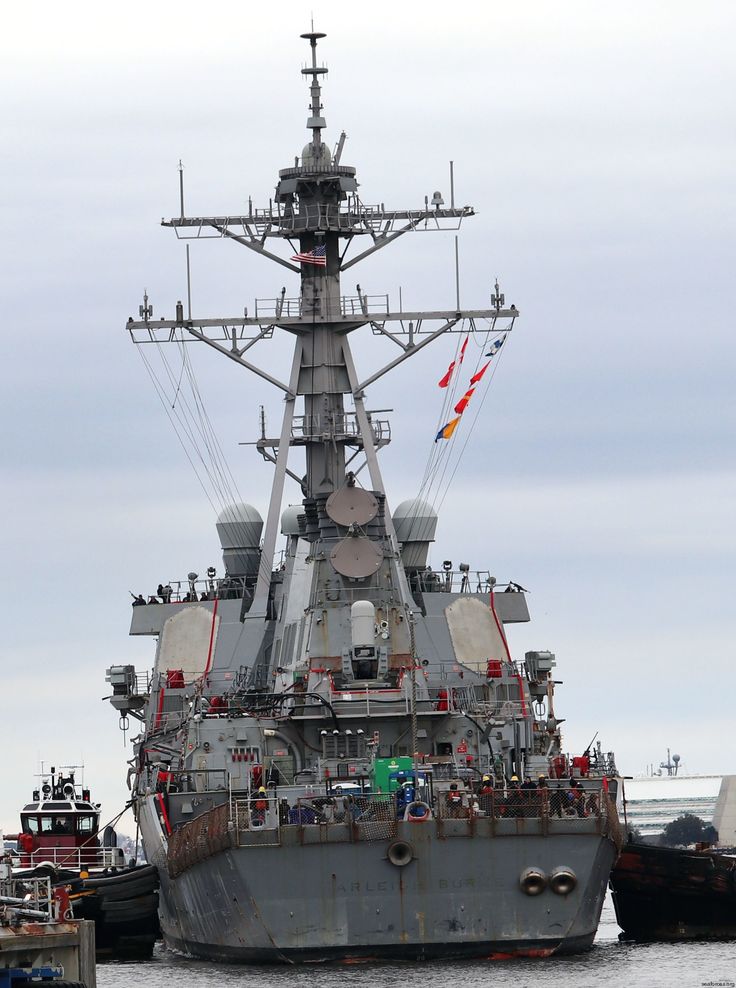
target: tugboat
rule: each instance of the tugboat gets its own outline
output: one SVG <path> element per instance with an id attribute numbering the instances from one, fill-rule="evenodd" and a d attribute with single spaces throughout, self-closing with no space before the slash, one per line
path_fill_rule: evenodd
<path id="1" fill-rule="evenodd" d="M 273 385 L 284 397 L 284 419 L 276 437 L 263 431 L 255 447 L 275 468 L 266 519 L 249 503 L 230 503 L 217 518 L 226 574 L 194 572 L 133 603 L 131 633 L 157 639 L 153 673 L 138 673 L 131 664 L 108 669 L 112 703 L 127 729 L 130 716 L 141 722 L 128 777 L 147 858 L 158 867 L 161 880 L 160 920 L 166 946 L 196 957 L 237 962 L 350 961 L 369 958 L 539 957 L 587 950 L 594 940 L 610 870 L 622 842 L 616 807 L 618 780 L 613 756 L 599 748 L 571 757 L 565 753 L 554 707 L 554 654 L 542 649 L 513 660 L 505 628 L 530 619 L 524 589 L 464 564 L 429 565 L 438 518 L 427 498 L 415 497 L 390 511 L 377 453 L 392 439 L 388 420 L 365 403 L 368 385 L 436 340 L 457 340 L 441 394 L 469 382 L 436 439 L 438 455 L 456 432 L 463 412 L 520 316 L 496 287 L 486 308 L 422 312 L 393 307 L 387 296 L 344 295 L 341 273 L 407 232 L 456 228 L 475 211 L 435 193 L 416 209 L 392 210 L 360 200 L 355 168 L 343 164 L 344 133 L 332 151 L 325 142 L 318 31 L 302 35 L 310 45 L 308 143 L 280 174 L 271 205 L 230 216 L 186 216 L 163 222 L 181 237 L 226 237 L 287 269 L 300 280 L 297 296 L 257 301 L 249 316 L 199 318 L 178 301 L 173 318 L 154 318 L 148 295 L 126 328 L 139 346 L 198 341 Z M 354 362 L 349 338 L 363 326 L 400 352 L 378 371 L 361 375 Z M 283 380 L 252 360 L 253 348 L 278 333 L 295 341 L 290 374 Z M 295 481 L 299 502 L 283 508 L 286 481 Z M 470 339 L 479 346 L 477 363 L 465 352 Z M 285 552 L 274 566 L 279 529 Z"/>
<path id="2" fill-rule="evenodd" d="M 66 766 L 41 774 L 39 787 L 33 791 L 33 799 L 21 810 L 21 830 L 15 838 L 18 846 L 18 866 L 14 872 L 16 878 L 45 876 L 49 878 L 55 890 L 65 890 L 75 918 L 94 921 L 95 927 L 95 946 L 97 958 L 145 958 L 151 955 L 155 941 L 159 938 L 158 915 L 158 874 L 152 865 L 126 867 L 123 851 L 117 847 L 117 837 L 111 826 L 104 829 L 101 842 L 99 831 L 100 804 L 92 802 L 90 790 L 75 779 L 81 766 Z"/>

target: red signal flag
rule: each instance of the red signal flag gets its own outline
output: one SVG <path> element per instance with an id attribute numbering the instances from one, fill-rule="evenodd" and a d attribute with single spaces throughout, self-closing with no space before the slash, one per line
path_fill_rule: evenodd
<path id="1" fill-rule="evenodd" d="M 462 397 L 454 407 L 454 411 L 459 415 L 463 413 L 467 406 L 474 392 L 475 388 L 470 388 Z"/>
<path id="2" fill-rule="evenodd" d="M 446 373 L 438 383 L 439 388 L 445 388 L 449 385 L 456 363 L 453 359 Z"/>
<path id="3" fill-rule="evenodd" d="M 491 361 L 488 361 L 484 366 L 471 377 L 470 381 L 470 385 L 475 385 L 481 380 Z"/>
<path id="4" fill-rule="evenodd" d="M 462 364 L 469 339 L 469 333 L 465 339 L 460 350 L 458 361 L 453 360 L 450 365 L 446 373 L 438 383 L 439 388 L 445 388 L 449 385 L 456 363 L 458 367 Z"/>

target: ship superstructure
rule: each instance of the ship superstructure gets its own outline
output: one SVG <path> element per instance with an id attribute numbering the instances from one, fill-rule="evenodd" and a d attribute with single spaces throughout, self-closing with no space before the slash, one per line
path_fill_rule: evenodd
<path id="1" fill-rule="evenodd" d="M 177 302 L 175 319 L 155 319 L 147 299 L 127 328 L 137 344 L 197 339 L 268 381 L 284 395 L 284 417 L 278 437 L 262 436 L 257 449 L 274 464 L 274 481 L 265 521 L 255 507 L 240 502 L 224 508 L 217 521 L 226 573 L 193 574 L 133 607 L 131 634 L 157 638 L 155 669 L 143 676 L 127 665 L 108 670 L 115 709 L 142 722 L 129 775 L 147 856 L 161 870 L 161 930 L 168 945 L 197 956 L 240 961 L 281 961 L 391 957 L 544 955 L 588 948 L 594 936 L 619 835 L 615 805 L 616 783 L 612 757 L 598 748 L 571 759 L 564 753 L 554 708 L 553 653 L 540 650 L 513 661 L 504 628 L 530 619 L 523 589 L 447 561 L 438 572 L 427 565 L 438 516 L 420 497 L 389 510 L 377 453 L 390 439 L 389 423 L 365 406 L 368 386 L 444 334 L 483 323 L 486 339 L 510 332 L 519 314 L 496 289 L 487 309 L 394 312 L 384 297 L 342 295 L 341 273 L 408 231 L 455 228 L 474 211 L 436 194 L 419 209 L 393 210 L 362 204 L 354 168 L 341 164 L 344 137 L 332 152 L 326 143 L 317 42 L 324 34 L 303 34 L 311 46 L 309 141 L 292 165 L 280 171 L 275 198 L 267 209 L 236 216 L 186 217 L 166 221 L 180 235 L 228 237 L 300 275 L 298 296 L 258 302 L 251 317 L 196 319 Z M 399 354 L 378 371 L 362 378 L 352 359 L 350 336 L 364 326 L 399 348 Z M 251 361 L 250 349 L 279 331 L 292 335 L 295 349 L 287 381 Z M 301 502 L 282 511 L 286 482 L 298 484 Z M 273 565 L 280 533 L 286 541 L 282 562 Z"/>

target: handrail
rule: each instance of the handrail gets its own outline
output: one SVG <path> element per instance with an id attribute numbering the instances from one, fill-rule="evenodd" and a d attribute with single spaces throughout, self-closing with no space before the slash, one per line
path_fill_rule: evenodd
<path id="1" fill-rule="evenodd" d="M 329 298 L 324 298 L 321 303 L 322 315 L 339 315 L 343 317 L 357 317 L 362 319 L 366 316 L 380 317 L 390 314 L 389 293 L 373 294 L 362 294 L 355 296 L 340 296 L 338 310 Z M 278 319 L 300 317 L 306 314 L 314 315 L 314 300 L 306 300 L 301 296 L 288 297 L 284 296 L 258 298 L 254 299 L 254 313 L 257 318 L 271 318 Z"/>
<path id="2" fill-rule="evenodd" d="M 15 926 L 31 920 L 40 923 L 51 923 L 59 918 L 51 885 L 51 879 L 47 876 L 40 877 L 0 878 L 0 924 Z"/>
<path id="3" fill-rule="evenodd" d="M 492 591 L 506 593 L 523 592 L 514 589 L 516 585 L 512 583 L 498 583 L 488 570 L 472 570 L 468 569 L 452 570 L 434 570 L 428 566 L 425 570 L 412 572 L 411 577 L 412 588 L 427 593 L 488 594 Z"/>
<path id="4" fill-rule="evenodd" d="M 169 840 L 167 852 L 169 873 L 173 877 L 195 864 L 230 847 L 279 846 L 288 831 L 295 832 L 300 843 L 386 840 L 396 835 L 399 824 L 405 825 L 406 806 L 399 803 L 395 794 L 350 794 L 339 797 L 313 794 L 298 796 L 291 805 L 275 791 L 257 792 L 231 798 L 176 828 Z M 607 836 L 620 847 L 623 833 L 613 801 L 603 787 L 581 786 L 579 794 L 568 795 L 571 789 L 550 779 L 549 787 L 478 794 L 465 790 L 449 795 L 450 789 L 436 793 L 421 825 L 435 825 L 439 837 L 494 837 L 500 828 L 532 826 L 542 835 L 583 829 Z"/>
<path id="5" fill-rule="evenodd" d="M 87 867 L 102 868 L 124 867 L 124 853 L 120 847 L 104 847 L 92 848 L 61 846 L 55 847 L 43 846 L 34 849 L 31 853 L 20 851 L 21 867 L 37 867 L 43 864 L 49 863 L 56 867 L 79 870 Z"/>
<path id="6" fill-rule="evenodd" d="M 436 819 L 463 819 L 492 817 L 496 819 L 589 818 L 603 818 L 608 814 L 607 795 L 601 787 L 580 783 L 574 786 L 551 779 L 548 786 L 525 789 L 507 788 L 484 794 L 465 790 L 442 789 L 431 798 L 431 808 Z M 308 826 L 350 822 L 354 823 L 403 819 L 405 805 L 397 801 L 397 793 L 354 793 L 310 794 L 298 796 L 292 803 L 270 790 L 266 795 L 255 792 L 249 796 L 233 799 L 233 821 L 238 831 L 278 829 L 284 826 Z"/>

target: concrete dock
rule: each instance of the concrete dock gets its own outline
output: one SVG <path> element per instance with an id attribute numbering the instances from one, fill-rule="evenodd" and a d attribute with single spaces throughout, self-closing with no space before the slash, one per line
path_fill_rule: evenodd
<path id="1" fill-rule="evenodd" d="M 96 988 L 95 947 L 95 928 L 93 922 L 73 919 L 68 895 L 64 889 L 52 889 L 49 877 L 13 877 L 10 856 L 0 857 L 0 988 L 11 988 L 33 982 L 59 983 Z"/>

